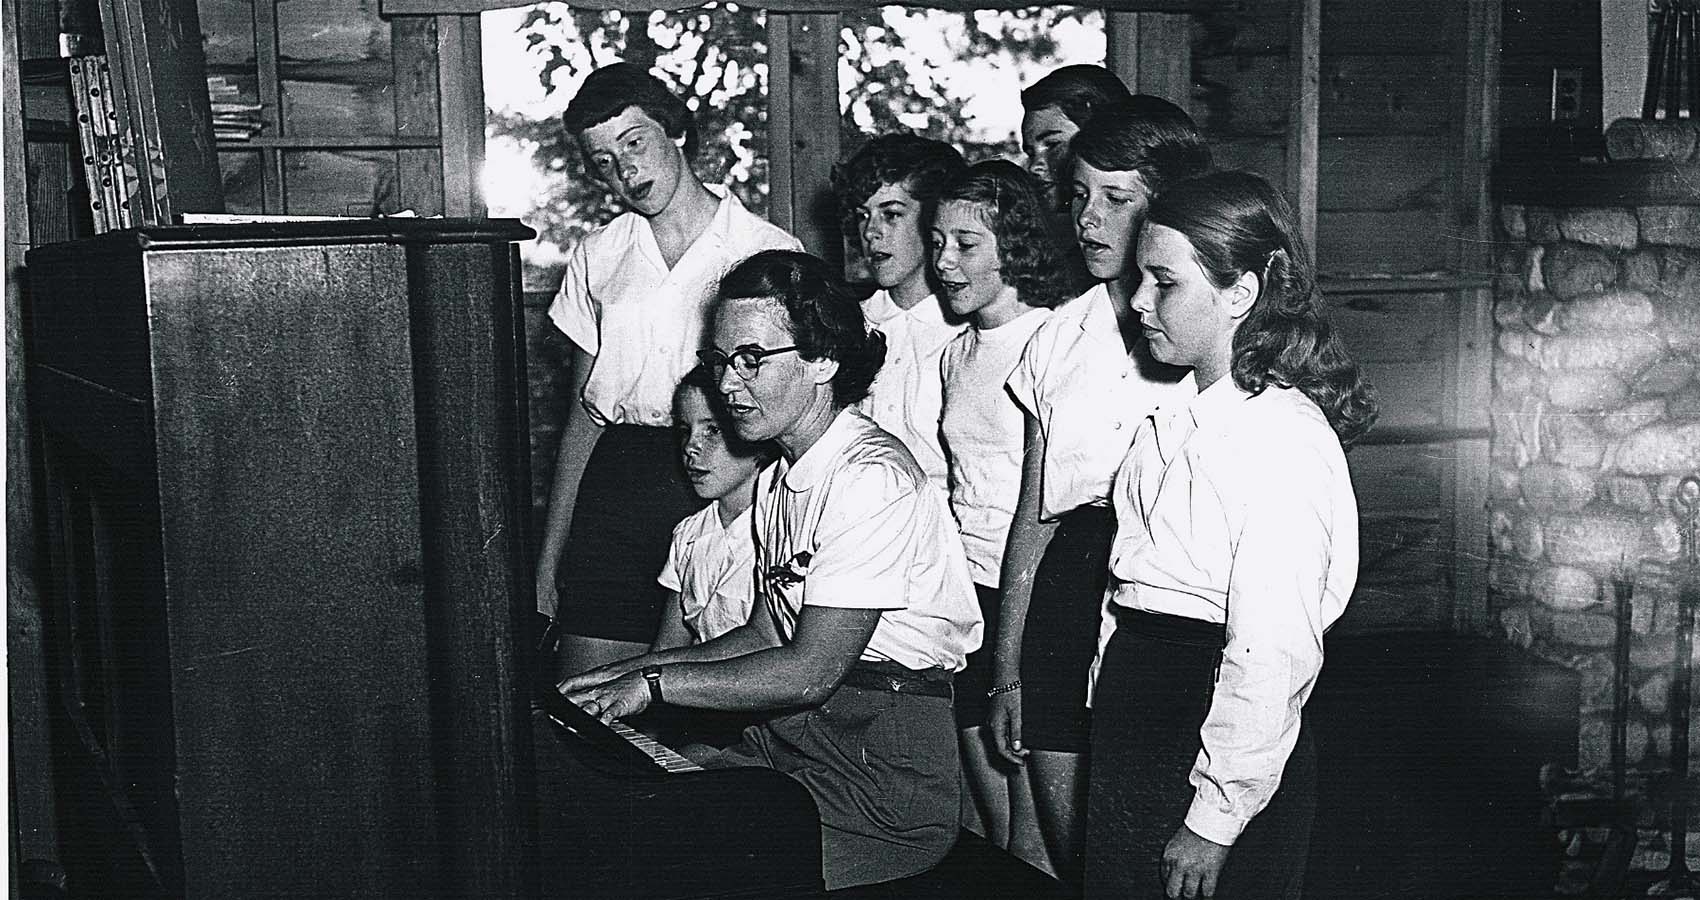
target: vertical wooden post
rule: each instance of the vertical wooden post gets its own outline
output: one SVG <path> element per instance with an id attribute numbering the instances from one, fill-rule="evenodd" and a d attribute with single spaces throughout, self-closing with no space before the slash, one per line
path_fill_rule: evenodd
<path id="1" fill-rule="evenodd" d="M 1191 18 L 1189 14 L 1161 13 L 1141 13 L 1105 10 L 1106 66 L 1120 78 L 1132 92 L 1152 95 L 1168 99 L 1190 113 L 1192 80 L 1191 67 Z"/>
<path id="2" fill-rule="evenodd" d="M 768 43 L 770 179 L 769 219 L 798 237 L 809 251 L 840 263 L 841 242 L 829 192 L 830 171 L 839 154 L 838 92 L 837 75 L 839 20 L 837 14 L 767 13 Z"/>
<path id="3" fill-rule="evenodd" d="M 477 181 L 485 160 L 485 99 L 481 77 L 481 23 L 478 15 L 438 16 L 438 72 L 443 73 L 439 88 L 441 119 L 442 163 L 444 214 L 451 217 L 482 218 L 488 212 Z"/>
<path id="4" fill-rule="evenodd" d="M 1460 104 L 1458 169 L 1453 203 L 1459 240 L 1452 264 L 1459 273 L 1489 277 L 1495 270 L 1493 255 L 1494 222 L 1490 172 L 1496 153 L 1502 0 L 1458 0 L 1454 20 L 1462 20 L 1459 35 L 1462 79 Z M 1489 445 L 1486 439 L 1457 441 L 1453 484 L 1454 630 L 1479 634 L 1494 627 L 1487 604 L 1488 496 Z M 1456 390 L 1449 426 L 1487 429 L 1491 387 L 1492 353 L 1491 289 L 1478 287 L 1459 290 L 1455 353 L 1457 365 Z"/>
<path id="5" fill-rule="evenodd" d="M 5 272 L 4 277 L 5 410 L 6 420 L 6 595 L 8 699 L 11 719 L 10 743 L 11 803 L 14 866 L 60 866 L 48 721 L 49 697 L 41 598 L 37 578 L 39 550 L 35 513 L 38 484 L 33 476 L 25 380 L 22 298 L 24 253 L 31 243 L 31 211 L 26 162 L 20 43 L 26 32 L 20 28 L 20 0 L 4 0 L 2 18 L 10 24 L 0 39 L 3 54 L 0 134 L 4 135 Z M 13 890 L 29 877 L 13 868 Z"/>
<path id="6" fill-rule="evenodd" d="M 1288 194 L 1299 219 L 1300 231 L 1312 254 L 1316 252 L 1318 189 L 1319 88 L 1321 28 L 1321 0 L 1295 0 L 1292 7 L 1292 23 L 1289 40 L 1289 64 L 1290 84 L 1286 157 Z"/>

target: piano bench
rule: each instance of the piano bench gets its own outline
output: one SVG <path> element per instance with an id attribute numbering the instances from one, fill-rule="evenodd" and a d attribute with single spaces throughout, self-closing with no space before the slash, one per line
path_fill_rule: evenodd
<path id="1" fill-rule="evenodd" d="M 878 884 L 827 892 L 829 900 L 1070 900 L 1078 896 L 1061 882 L 970 831 L 963 830 L 948 856 L 930 870 L 905 878 Z"/>

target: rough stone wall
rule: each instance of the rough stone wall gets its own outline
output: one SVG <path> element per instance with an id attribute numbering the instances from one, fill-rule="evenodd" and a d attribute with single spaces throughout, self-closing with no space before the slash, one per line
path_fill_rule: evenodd
<path id="1" fill-rule="evenodd" d="M 1580 670 L 1583 689 L 1579 761 L 1585 773 L 1610 767 L 1614 627 L 1613 578 L 1633 583 L 1631 694 L 1626 755 L 1631 770 L 1651 771 L 1667 765 L 1671 747 L 1669 710 L 1680 539 L 1673 497 L 1681 477 L 1700 472 L 1700 205 L 1627 208 L 1552 208 L 1506 204 L 1499 209 L 1503 240 L 1495 292 L 1496 340 L 1492 424 L 1490 587 L 1494 609 L 1507 640 Z M 1652 804 L 1640 803 L 1637 815 L 1645 831 L 1637 867 L 1660 869 L 1668 847 Z"/>

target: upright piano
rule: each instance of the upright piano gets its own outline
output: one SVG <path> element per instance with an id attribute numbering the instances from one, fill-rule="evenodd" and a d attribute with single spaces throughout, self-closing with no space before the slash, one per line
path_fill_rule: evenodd
<path id="1" fill-rule="evenodd" d="M 29 384 L 49 564 L 47 649 L 56 687 L 54 785 L 73 896 L 203 898 L 770 898 L 818 895 L 819 824 L 806 790 L 769 770 L 669 773 L 613 749 L 620 736 L 563 708 L 534 714 L 526 625 L 530 611 L 528 434 L 517 248 L 530 231 L 515 222 L 413 219 L 140 228 L 37 249 L 28 254 Z"/>

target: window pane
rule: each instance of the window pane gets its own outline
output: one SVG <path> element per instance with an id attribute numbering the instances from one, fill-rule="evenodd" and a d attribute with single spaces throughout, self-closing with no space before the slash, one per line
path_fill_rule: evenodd
<path id="1" fill-rule="evenodd" d="M 1106 56 L 1102 10 L 1078 7 L 1050 6 L 966 13 L 895 6 L 847 11 L 842 18 L 839 82 L 845 148 L 858 146 L 864 136 L 905 129 L 954 144 L 972 161 L 997 155 L 1019 160 L 1020 90 L 1058 66 L 1076 63 L 1102 64 Z"/>
<path id="2" fill-rule="evenodd" d="M 219 152 L 218 159 L 221 173 L 226 209 L 227 213 L 264 213 L 263 195 L 262 158 L 259 152 Z"/>
<path id="3" fill-rule="evenodd" d="M 215 136 L 221 140 L 246 140 L 260 133 L 261 126 L 252 0 L 201 0 L 198 9 L 206 61 L 208 91 L 214 118 Z"/>
<path id="4" fill-rule="evenodd" d="M 278 0 L 276 7 L 283 132 L 291 136 L 391 135 L 395 134 L 391 25 L 378 16 L 378 0 Z"/>
<path id="5" fill-rule="evenodd" d="M 398 198 L 399 175 L 397 155 L 394 151 L 286 152 L 283 159 L 286 212 L 290 214 L 367 216 L 397 212 L 400 208 Z"/>
<path id="6" fill-rule="evenodd" d="M 724 185 L 757 214 L 766 214 L 768 185 L 766 32 L 764 12 L 724 2 L 677 12 L 630 13 L 569 8 L 563 3 L 547 3 L 525 8 L 490 12 L 482 16 L 485 94 L 488 107 L 486 163 L 481 183 L 491 216 L 520 218 L 539 232 L 539 239 L 521 247 L 527 266 L 527 284 L 534 289 L 552 288 L 565 255 L 583 234 L 621 212 L 607 192 L 585 174 L 578 149 L 561 130 L 559 116 L 586 76 L 596 67 L 617 61 L 654 62 L 648 67 L 693 109 L 701 142 L 693 166 L 707 185 Z"/>

